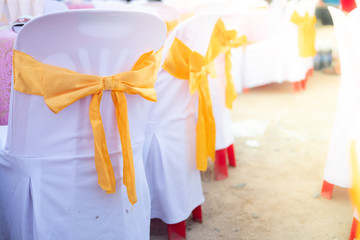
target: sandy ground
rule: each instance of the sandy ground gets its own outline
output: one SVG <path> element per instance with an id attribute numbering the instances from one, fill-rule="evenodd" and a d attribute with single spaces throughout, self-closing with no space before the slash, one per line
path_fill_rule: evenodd
<path id="1" fill-rule="evenodd" d="M 310 80 L 305 91 L 294 93 L 291 83 L 273 84 L 258 88 L 252 89 L 246 94 L 240 94 L 235 102 L 233 114 L 233 122 L 255 121 L 267 123 L 265 132 L 261 135 L 249 137 L 235 137 L 235 144 L 237 167 L 229 169 L 229 178 L 222 181 L 214 181 L 208 173 L 203 175 L 203 188 L 206 200 L 203 206 L 203 224 L 187 221 L 187 239 L 192 240 L 212 239 L 261 240 L 343 240 L 348 239 L 352 220 L 352 209 L 347 190 L 335 187 L 332 200 L 323 199 L 320 195 L 324 168 L 326 160 L 335 112 L 340 79 L 339 75 L 331 75 L 316 71 Z M 158 222 L 156 229 L 152 228 L 151 239 L 167 239 L 166 225 L 160 227 Z M 260 145 L 256 147 L 248 145 L 249 140 Z"/>

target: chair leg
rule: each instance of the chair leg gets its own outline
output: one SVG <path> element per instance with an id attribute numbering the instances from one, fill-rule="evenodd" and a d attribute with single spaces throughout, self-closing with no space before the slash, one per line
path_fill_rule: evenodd
<path id="1" fill-rule="evenodd" d="M 301 91 L 301 81 L 296 81 L 298 82 L 293 82 L 293 90 L 294 92 L 298 92 Z"/>
<path id="2" fill-rule="evenodd" d="M 323 183 L 321 192 L 321 196 L 322 196 L 327 199 L 330 200 L 332 197 L 333 190 L 334 186 L 333 184 L 326 182 L 328 181 L 323 180 Z"/>
<path id="3" fill-rule="evenodd" d="M 300 81 L 301 85 L 301 87 L 304 91 L 306 89 L 306 85 L 308 80 L 307 81 L 307 77 L 306 79 Z"/>
<path id="4" fill-rule="evenodd" d="M 232 143 L 227 149 L 227 153 L 229 161 L 229 165 L 233 167 L 236 167 L 236 162 L 234 149 L 234 145 Z"/>
<path id="5" fill-rule="evenodd" d="M 353 220 L 352 224 L 351 229 L 349 240 L 354 240 L 356 236 L 356 231 L 358 223 L 357 219 L 354 217 Z"/>
<path id="6" fill-rule="evenodd" d="M 222 180 L 227 178 L 228 176 L 227 166 L 226 157 L 226 149 L 216 150 L 215 157 L 214 169 L 215 175 L 215 180 Z"/>
<path id="7" fill-rule="evenodd" d="M 313 73 L 314 69 L 312 68 L 310 68 L 307 73 L 308 77 L 312 77 L 313 75 Z"/>
<path id="8" fill-rule="evenodd" d="M 202 212 L 201 205 L 199 205 L 199 206 L 195 208 L 192 212 L 192 217 L 193 221 L 197 222 L 202 223 Z"/>
<path id="9" fill-rule="evenodd" d="M 183 221 L 175 224 L 168 224 L 168 239 L 171 240 L 185 240 L 186 238 L 186 223 L 187 222 Z"/>

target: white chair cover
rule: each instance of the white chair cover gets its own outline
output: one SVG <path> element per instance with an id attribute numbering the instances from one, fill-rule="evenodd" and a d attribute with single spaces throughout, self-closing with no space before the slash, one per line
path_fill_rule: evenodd
<path id="1" fill-rule="evenodd" d="M 282 29 L 283 29 L 284 20 L 283 20 L 285 12 L 287 7 L 288 1 L 286 0 L 272 0 L 272 1 L 269 6 L 268 17 L 270 29 L 269 32 L 274 33 L 276 33 Z"/>
<path id="2" fill-rule="evenodd" d="M 283 45 L 285 48 L 283 81 L 295 82 L 300 81 L 306 78 L 306 74 L 308 70 L 313 68 L 313 57 L 309 57 L 305 58 L 299 56 L 299 33 L 298 26 L 288 20 L 285 23 L 285 29 L 286 33 L 284 36 L 284 40 Z M 291 14 L 296 10 L 300 16 L 304 16 L 306 12 L 311 16 L 315 16 L 316 0 L 301 0 L 295 4 Z"/>
<path id="3" fill-rule="evenodd" d="M 129 8 L 129 4 L 125 3 L 127 2 L 120 1 L 116 1 L 112 0 L 106 1 L 99 0 L 95 0 L 91 2 L 93 4 L 94 8 L 101 9 L 124 9 Z"/>
<path id="4" fill-rule="evenodd" d="M 232 124 L 231 115 L 231 110 L 226 107 L 225 98 L 226 100 L 226 87 L 225 64 L 225 54 L 221 53 L 215 60 L 217 79 L 210 79 L 209 82 L 212 100 L 213 112 L 215 120 L 216 128 L 216 150 L 225 149 L 234 143 L 234 139 L 231 128 Z M 231 49 L 232 72 L 232 76 L 235 83 L 239 83 L 242 75 L 243 47 Z M 243 18 L 236 12 L 229 13 L 221 15 L 221 18 L 225 25 L 227 30 L 231 30 L 233 29 L 237 31 L 238 36 L 244 35 L 244 29 L 241 29 L 241 24 L 239 24 Z"/>
<path id="5" fill-rule="evenodd" d="M 19 12 L 21 16 L 28 15 L 32 15 L 32 10 L 31 1 L 27 0 L 18 0 L 19 10 Z"/>
<path id="6" fill-rule="evenodd" d="M 169 5 L 167 5 L 161 2 L 147 2 L 149 3 L 145 3 L 141 4 L 142 6 L 147 7 L 153 10 L 158 15 L 162 17 L 165 21 L 169 21 L 180 20 L 181 17 L 179 12 L 173 7 Z"/>
<path id="7" fill-rule="evenodd" d="M 68 10 L 68 9 L 67 5 L 63 2 L 58 1 L 54 0 L 46 0 L 45 5 L 43 11 L 46 14 L 55 12 L 64 11 Z"/>
<path id="8" fill-rule="evenodd" d="M 304 0 L 298 2 L 292 1 L 288 2 L 285 9 L 281 10 L 283 4 L 281 3 L 280 9 L 272 7 L 272 11 L 277 11 L 282 14 L 280 22 L 279 19 L 273 19 L 276 15 L 272 13 L 268 16 L 270 17 L 269 21 L 272 23 L 283 22 L 276 28 L 273 24 L 270 29 L 275 32 L 270 33 L 266 39 L 249 45 L 246 49 L 245 54 L 244 65 L 243 86 L 246 88 L 256 87 L 275 82 L 280 83 L 285 81 L 294 82 L 305 80 L 307 71 L 312 68 L 312 57 L 304 58 L 299 56 L 298 31 L 298 27 L 290 21 L 292 15 L 295 10 L 302 16 L 306 9 L 311 17 L 313 16 L 315 11 L 315 1 L 311 0 Z"/>
<path id="9" fill-rule="evenodd" d="M 149 239 L 150 211 L 150 198 L 143 165 L 142 155 L 147 107 L 144 99 L 137 95 L 126 95 L 129 112 L 129 122 L 136 177 L 136 190 L 138 201 L 133 207 L 129 202 L 125 187 L 122 182 L 122 155 L 114 108 L 109 91 L 105 91 L 101 105 L 101 113 L 104 126 L 108 149 L 114 170 L 117 186 L 115 194 L 107 194 L 100 188 L 95 167 L 93 134 L 89 119 L 89 105 L 91 96 L 78 100 L 55 116 L 45 104 L 43 97 L 21 93 L 12 89 L 8 131 L 3 132 L 0 139 L 6 141 L 6 146 L 0 149 L 0 215 L 4 217 L 6 224 L 0 224 L 0 236 L 6 236 L 10 239 L 94 240 L 105 239 Z M 20 31 L 14 48 L 32 56 L 40 62 L 66 68 L 77 72 L 102 76 L 107 76 L 130 70 L 135 62 L 143 53 L 153 50 L 158 50 L 163 44 L 166 34 L 165 23 L 159 18 L 150 14 L 126 11 L 74 10 L 41 16 L 32 20 Z M 57 26 L 45 28 L 43 26 Z"/>
<path id="10" fill-rule="evenodd" d="M 9 24 L 12 24 L 20 15 L 20 10 L 17 1 L 6 1 L 5 3 L 5 7 L 4 14 L 6 18 L 7 19 Z"/>
<path id="11" fill-rule="evenodd" d="M 244 49 L 245 48 L 241 47 L 231 49 L 232 75 L 235 87 L 237 93 L 242 91 L 243 66 L 244 56 Z M 245 30 L 243 19 L 243 15 L 237 11 L 230 11 L 225 14 L 221 15 L 221 19 L 222 19 L 227 29 L 232 29 L 237 30 L 238 36 L 245 35 L 247 36 L 248 32 Z M 225 58 L 223 53 L 215 60 L 217 69 L 217 74 L 219 78 L 223 78 L 223 86 L 225 86 L 225 71 L 224 73 L 225 65 Z"/>
<path id="12" fill-rule="evenodd" d="M 32 7 L 33 11 L 32 15 L 34 16 L 38 16 L 42 14 L 43 12 L 46 1 L 47 0 L 32 0 Z"/>
<path id="13" fill-rule="evenodd" d="M 225 68 L 225 58 L 224 54 L 220 54 L 215 61 L 217 78 L 213 79 L 209 77 L 209 84 L 212 102 L 213 112 L 215 121 L 216 129 L 216 150 L 225 149 L 234 143 L 234 139 L 231 127 L 232 123 L 231 116 L 231 110 L 226 107 L 225 99 L 226 99 L 225 95 L 226 85 L 226 80 L 224 68 Z"/>
<path id="14" fill-rule="evenodd" d="M 188 218 L 194 208 L 202 204 L 204 200 L 201 183 L 200 173 L 196 168 L 196 130 L 197 94 L 190 95 L 188 80 L 177 79 L 164 70 L 160 70 L 155 87 L 158 95 L 158 101 L 155 105 L 151 103 L 146 130 L 146 136 L 144 148 L 144 158 L 146 174 L 149 186 L 151 198 L 151 217 L 162 219 L 165 223 L 170 224 L 181 222 Z M 210 37 L 218 17 L 219 16 L 211 14 L 212 15 L 200 15 L 190 18 L 178 25 L 170 35 L 167 40 L 164 47 L 163 57 L 165 58 L 170 47 L 175 37 L 177 37 L 191 49 L 205 56 L 210 41 Z"/>
<path id="15" fill-rule="evenodd" d="M 37 16 L 43 14 L 43 10 L 45 5 L 45 0 L 10 0 L 4 1 L 6 0 L 0 0 L 0 16 L 4 16 L 7 21 L 8 24 L 11 25 L 18 18 L 22 16 Z"/>
<path id="16" fill-rule="evenodd" d="M 349 14 L 348 18 L 339 10 L 329 6 L 329 10 L 333 19 L 338 46 L 341 65 L 341 83 L 339 91 L 336 114 L 333 129 L 327 160 L 324 173 L 324 180 L 332 184 L 347 188 L 351 187 L 350 170 L 350 144 L 353 139 L 353 134 L 359 127 L 359 114 L 357 110 L 360 99 L 359 88 L 360 90 L 360 82 L 358 81 L 360 77 L 360 70 L 357 63 L 360 61 L 359 36 L 359 21 L 354 19 L 360 14 Z"/>
<path id="17" fill-rule="evenodd" d="M 242 91 L 243 88 L 250 88 L 264 85 L 273 82 L 280 82 L 283 80 L 284 56 L 283 40 L 286 34 L 284 24 L 279 24 L 277 28 L 269 27 L 272 32 L 263 40 L 258 42 L 256 41 L 247 46 L 245 50 L 243 68 L 242 89 L 236 89 Z M 284 8 L 283 10 L 279 10 L 273 7 L 269 8 L 269 24 L 272 24 L 274 21 L 284 23 L 285 21 L 289 21 L 291 15 L 294 2 L 289 2 L 284 6 L 280 6 L 279 9 Z M 275 16 L 280 19 L 274 20 Z M 281 14 L 274 14 L 276 13 L 283 13 Z"/>

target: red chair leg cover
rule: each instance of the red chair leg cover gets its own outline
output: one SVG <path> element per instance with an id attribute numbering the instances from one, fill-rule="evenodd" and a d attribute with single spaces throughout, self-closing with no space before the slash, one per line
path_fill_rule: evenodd
<path id="1" fill-rule="evenodd" d="M 301 89 L 301 81 L 296 81 L 298 82 L 293 82 L 293 91 L 295 92 L 299 92 Z"/>
<path id="2" fill-rule="evenodd" d="M 215 175 L 215 180 L 222 180 L 227 178 L 228 176 L 227 166 L 226 157 L 226 149 L 216 150 L 215 157 L 214 169 Z"/>
<path id="3" fill-rule="evenodd" d="M 354 217 L 353 220 L 352 224 L 351 229 L 349 240 L 354 240 L 356 236 L 356 231 L 358 223 L 357 219 Z"/>
<path id="4" fill-rule="evenodd" d="M 195 208 L 192 212 L 192 217 L 193 221 L 197 222 L 202 223 L 202 212 L 201 205 L 199 205 L 199 206 Z"/>
<path id="5" fill-rule="evenodd" d="M 249 88 L 243 88 L 243 93 L 248 93 L 249 92 Z"/>
<path id="6" fill-rule="evenodd" d="M 308 70 L 307 75 L 308 77 L 312 77 L 313 75 L 313 70 L 315 69 L 312 68 Z"/>
<path id="7" fill-rule="evenodd" d="M 186 239 L 186 223 L 187 222 L 183 221 L 175 224 L 168 224 L 168 239 L 171 240 L 182 240 Z"/>
<path id="8" fill-rule="evenodd" d="M 321 196 L 322 196 L 327 199 L 329 200 L 333 197 L 332 196 L 334 185 L 327 182 L 328 181 L 323 180 L 323 183 L 321 192 Z"/>
<path id="9" fill-rule="evenodd" d="M 307 78 L 303 80 L 301 80 L 301 87 L 304 91 L 306 89 L 306 85 L 308 80 L 307 79 Z"/>
<path id="10" fill-rule="evenodd" d="M 236 167 L 236 162 L 234 149 L 234 145 L 232 143 L 227 149 L 227 153 L 229 161 L 229 165 L 233 167 Z"/>

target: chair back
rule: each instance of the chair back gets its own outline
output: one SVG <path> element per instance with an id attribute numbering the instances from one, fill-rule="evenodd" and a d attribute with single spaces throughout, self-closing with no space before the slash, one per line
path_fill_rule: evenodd
<path id="1" fill-rule="evenodd" d="M 81 73 L 102 76 L 109 76 L 126 71 L 130 71 L 135 63 L 141 55 L 152 50 L 157 51 L 162 47 L 166 34 L 165 23 L 157 16 L 146 13 L 133 11 L 95 10 L 73 10 L 45 15 L 32 20 L 22 28 L 15 43 L 14 48 L 31 56 L 40 62 L 64 68 Z M 80 99 L 56 114 L 50 111 L 42 96 L 31 95 L 16 91 L 12 87 L 6 150 L 20 156 L 59 156 L 92 155 L 94 151 L 93 135 L 89 117 L 89 107 L 91 96 Z M 110 91 L 105 91 L 100 108 L 109 152 L 121 151 L 119 136 L 116 125 L 115 110 L 112 101 Z M 137 95 L 126 94 L 128 109 L 131 139 L 132 144 L 143 140 L 145 117 L 145 100 Z"/>
<path id="2" fill-rule="evenodd" d="M 150 9 L 154 10 L 155 13 L 162 17 L 165 21 L 180 20 L 180 14 L 177 10 L 177 9 L 169 5 L 167 5 L 161 2 L 147 2 L 149 3 L 145 3 L 141 4 L 141 6 L 150 8 Z"/>
<path id="3" fill-rule="evenodd" d="M 296 2 L 289 2 L 289 4 L 285 14 L 283 37 L 284 52 L 285 56 L 284 65 L 284 70 L 283 75 L 284 79 L 291 82 L 295 82 L 303 80 L 306 78 L 307 71 L 313 67 L 313 57 L 303 57 L 299 55 L 301 51 L 299 41 L 301 39 L 299 35 L 301 30 L 300 25 L 296 25 L 292 20 L 293 15 L 296 11 L 302 18 L 307 14 L 311 17 L 315 16 L 316 1 L 312 0 L 304 0 Z M 312 44 L 316 45 L 315 44 L 315 37 L 314 40 Z"/>
<path id="4" fill-rule="evenodd" d="M 160 70 L 155 86 L 158 97 L 158 101 L 156 104 L 152 104 L 152 108 L 149 114 L 149 121 L 156 124 L 160 122 L 172 121 L 172 120 L 185 118 L 196 113 L 196 105 L 197 94 L 191 95 L 189 89 L 189 84 L 188 80 L 179 79 L 173 76 L 164 70 Z M 167 56 L 168 51 L 174 41 L 175 37 L 179 39 L 188 47 L 193 51 L 199 52 L 202 56 L 205 56 L 209 45 L 212 32 L 216 22 L 219 18 L 219 15 L 215 14 L 200 14 L 184 21 L 177 25 L 168 37 L 164 45 L 162 62 L 164 62 Z"/>
<path id="5" fill-rule="evenodd" d="M 58 1 L 54 0 L 47 0 L 45 3 L 44 10 L 42 11 L 46 14 L 55 12 L 64 11 L 68 10 L 68 9 L 67 5 L 63 2 Z"/>

